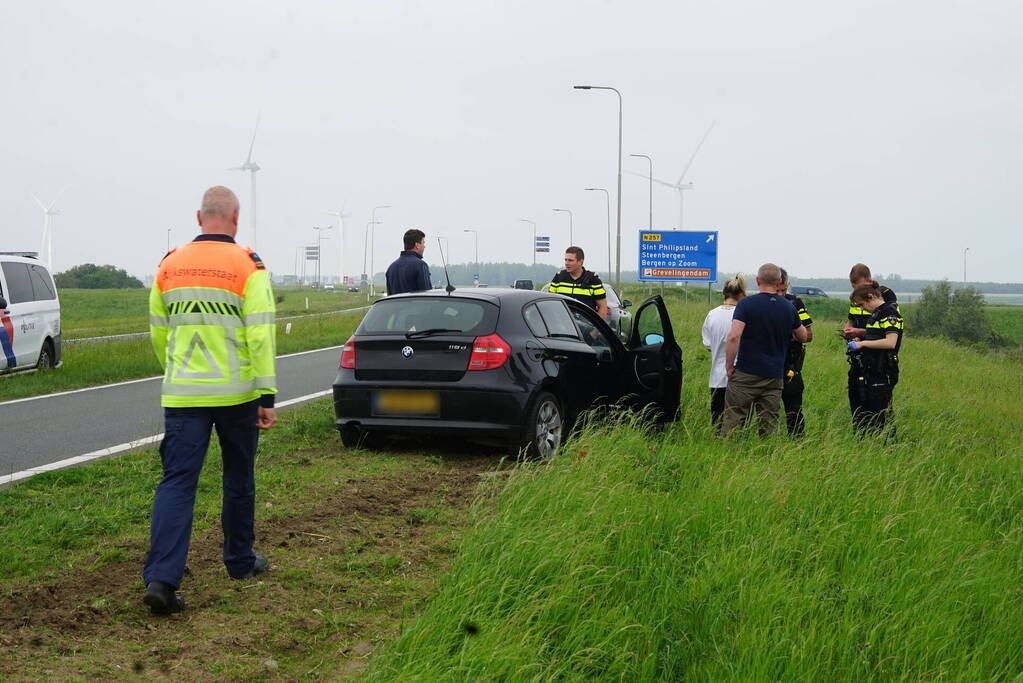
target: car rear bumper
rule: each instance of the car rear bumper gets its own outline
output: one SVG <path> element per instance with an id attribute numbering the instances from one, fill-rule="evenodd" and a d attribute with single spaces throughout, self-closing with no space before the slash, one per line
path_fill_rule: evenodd
<path id="1" fill-rule="evenodd" d="M 354 428 L 366 431 L 437 436 L 458 436 L 464 438 L 485 438 L 513 442 L 519 440 L 530 394 L 520 390 L 503 391 L 491 388 L 439 388 L 435 383 L 427 387 L 405 384 L 401 386 L 361 383 L 357 385 L 334 385 L 333 392 L 336 429 Z M 375 392 L 395 390 L 410 391 L 435 391 L 439 399 L 439 410 L 436 416 L 392 415 L 375 414 L 373 409 Z"/>

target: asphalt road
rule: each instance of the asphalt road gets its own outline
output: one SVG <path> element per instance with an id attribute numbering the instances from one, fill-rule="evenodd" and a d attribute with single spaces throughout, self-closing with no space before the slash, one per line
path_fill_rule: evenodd
<path id="1" fill-rule="evenodd" d="M 147 445 L 155 440 L 136 443 L 163 432 L 162 410 L 159 404 L 159 378 L 146 379 L 54 395 L 0 402 L 0 485 L 30 476 L 39 468 L 54 469 L 54 463 L 66 466 Z M 337 371 L 340 346 L 278 357 L 277 361 L 278 405 L 293 399 L 330 390 Z M 0 381 L 17 381 L 14 376 Z"/>

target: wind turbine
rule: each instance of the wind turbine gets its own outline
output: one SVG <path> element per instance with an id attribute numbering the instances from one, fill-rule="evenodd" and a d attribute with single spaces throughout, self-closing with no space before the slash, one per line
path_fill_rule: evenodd
<path id="1" fill-rule="evenodd" d="M 327 212 L 327 214 L 336 217 L 338 222 L 339 261 L 339 286 L 344 284 L 344 277 L 343 273 L 344 269 L 344 258 L 345 254 L 344 245 L 344 234 L 343 223 L 344 219 L 351 216 L 350 212 L 345 212 L 346 203 L 343 203 L 340 209 L 335 212 Z"/>
<path id="2" fill-rule="evenodd" d="M 60 211 L 53 208 L 59 198 L 67 188 L 65 186 L 57 195 L 49 205 L 44 205 L 42 201 L 35 195 L 31 194 L 33 199 L 44 213 L 44 221 L 40 254 L 47 253 L 47 266 L 52 272 L 52 239 L 51 216 L 60 215 Z"/>
<path id="3" fill-rule="evenodd" d="M 674 183 L 656 178 L 652 178 L 648 175 L 629 171 L 630 174 L 639 176 L 660 184 L 677 190 L 679 194 L 680 206 L 679 229 L 684 229 L 684 191 L 693 188 L 692 182 L 686 183 L 683 182 L 690 167 L 705 141 L 716 123 L 716 119 L 710 125 L 689 159 L 680 176 L 677 182 Z"/>
<path id="4" fill-rule="evenodd" d="M 256 195 L 256 186 L 255 173 L 260 170 L 260 166 L 252 161 L 252 153 L 261 116 L 261 111 L 257 116 L 257 120 L 247 158 L 244 164 L 238 167 L 229 168 L 228 170 L 245 171 L 250 172 L 251 190 L 251 198 L 250 221 L 252 236 L 252 246 L 253 250 L 257 250 Z"/>

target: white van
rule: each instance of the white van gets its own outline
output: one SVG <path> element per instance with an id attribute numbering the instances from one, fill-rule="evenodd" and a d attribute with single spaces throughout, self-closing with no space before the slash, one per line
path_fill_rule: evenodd
<path id="1" fill-rule="evenodd" d="M 59 367 L 61 363 L 61 333 L 60 306 L 52 276 L 46 267 L 34 257 L 0 252 L 0 374 L 27 369 Z"/>

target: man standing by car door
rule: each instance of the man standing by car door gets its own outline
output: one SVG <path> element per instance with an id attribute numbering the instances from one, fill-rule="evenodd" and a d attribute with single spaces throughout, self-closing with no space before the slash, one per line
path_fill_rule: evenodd
<path id="1" fill-rule="evenodd" d="M 608 317 L 607 296 L 602 281 L 595 272 L 584 269 L 584 252 L 580 247 L 571 246 L 566 249 L 564 259 L 565 269 L 556 274 L 549 285 L 549 292 L 564 294 L 576 299 L 596 310 L 602 318 Z"/>
<path id="2" fill-rule="evenodd" d="M 160 400 L 165 412 L 165 432 L 160 451 L 164 474 L 155 492 L 151 523 L 151 541 L 142 576 L 147 588 L 143 600 L 155 615 L 181 612 L 185 601 L 175 593 L 182 579 L 188 553 L 197 485 L 213 427 L 217 430 L 223 458 L 223 500 L 221 518 L 224 537 L 223 558 L 229 576 L 244 580 L 269 569 L 268 558 L 254 553 L 254 465 L 259 429 L 270 429 L 276 421 L 274 406 L 275 382 L 275 303 L 267 270 L 257 254 L 234 243 L 239 215 L 239 200 L 229 188 L 218 186 L 207 189 L 196 217 L 203 232 L 195 240 L 167 254 L 159 266 L 150 295 L 150 328 L 152 344 L 165 370 Z"/>
<path id="3" fill-rule="evenodd" d="M 726 435 L 749 420 L 752 409 L 756 408 L 760 434 L 767 435 L 776 428 L 784 383 L 785 363 L 790 337 L 804 344 L 808 339 L 807 329 L 802 324 L 794 306 L 776 291 L 781 279 L 780 268 L 768 262 L 760 267 L 756 279 L 760 293 L 745 298 L 738 302 L 733 314 L 732 327 L 726 342 L 726 373 L 729 377 L 725 398 L 725 407 L 720 434 Z"/>
<path id="4" fill-rule="evenodd" d="M 425 247 L 425 233 L 417 229 L 408 229 L 403 236 L 403 243 L 404 249 L 396 260 L 390 264 L 386 272 L 386 290 L 388 295 L 430 290 L 432 286 L 429 268 L 423 258 Z"/>

